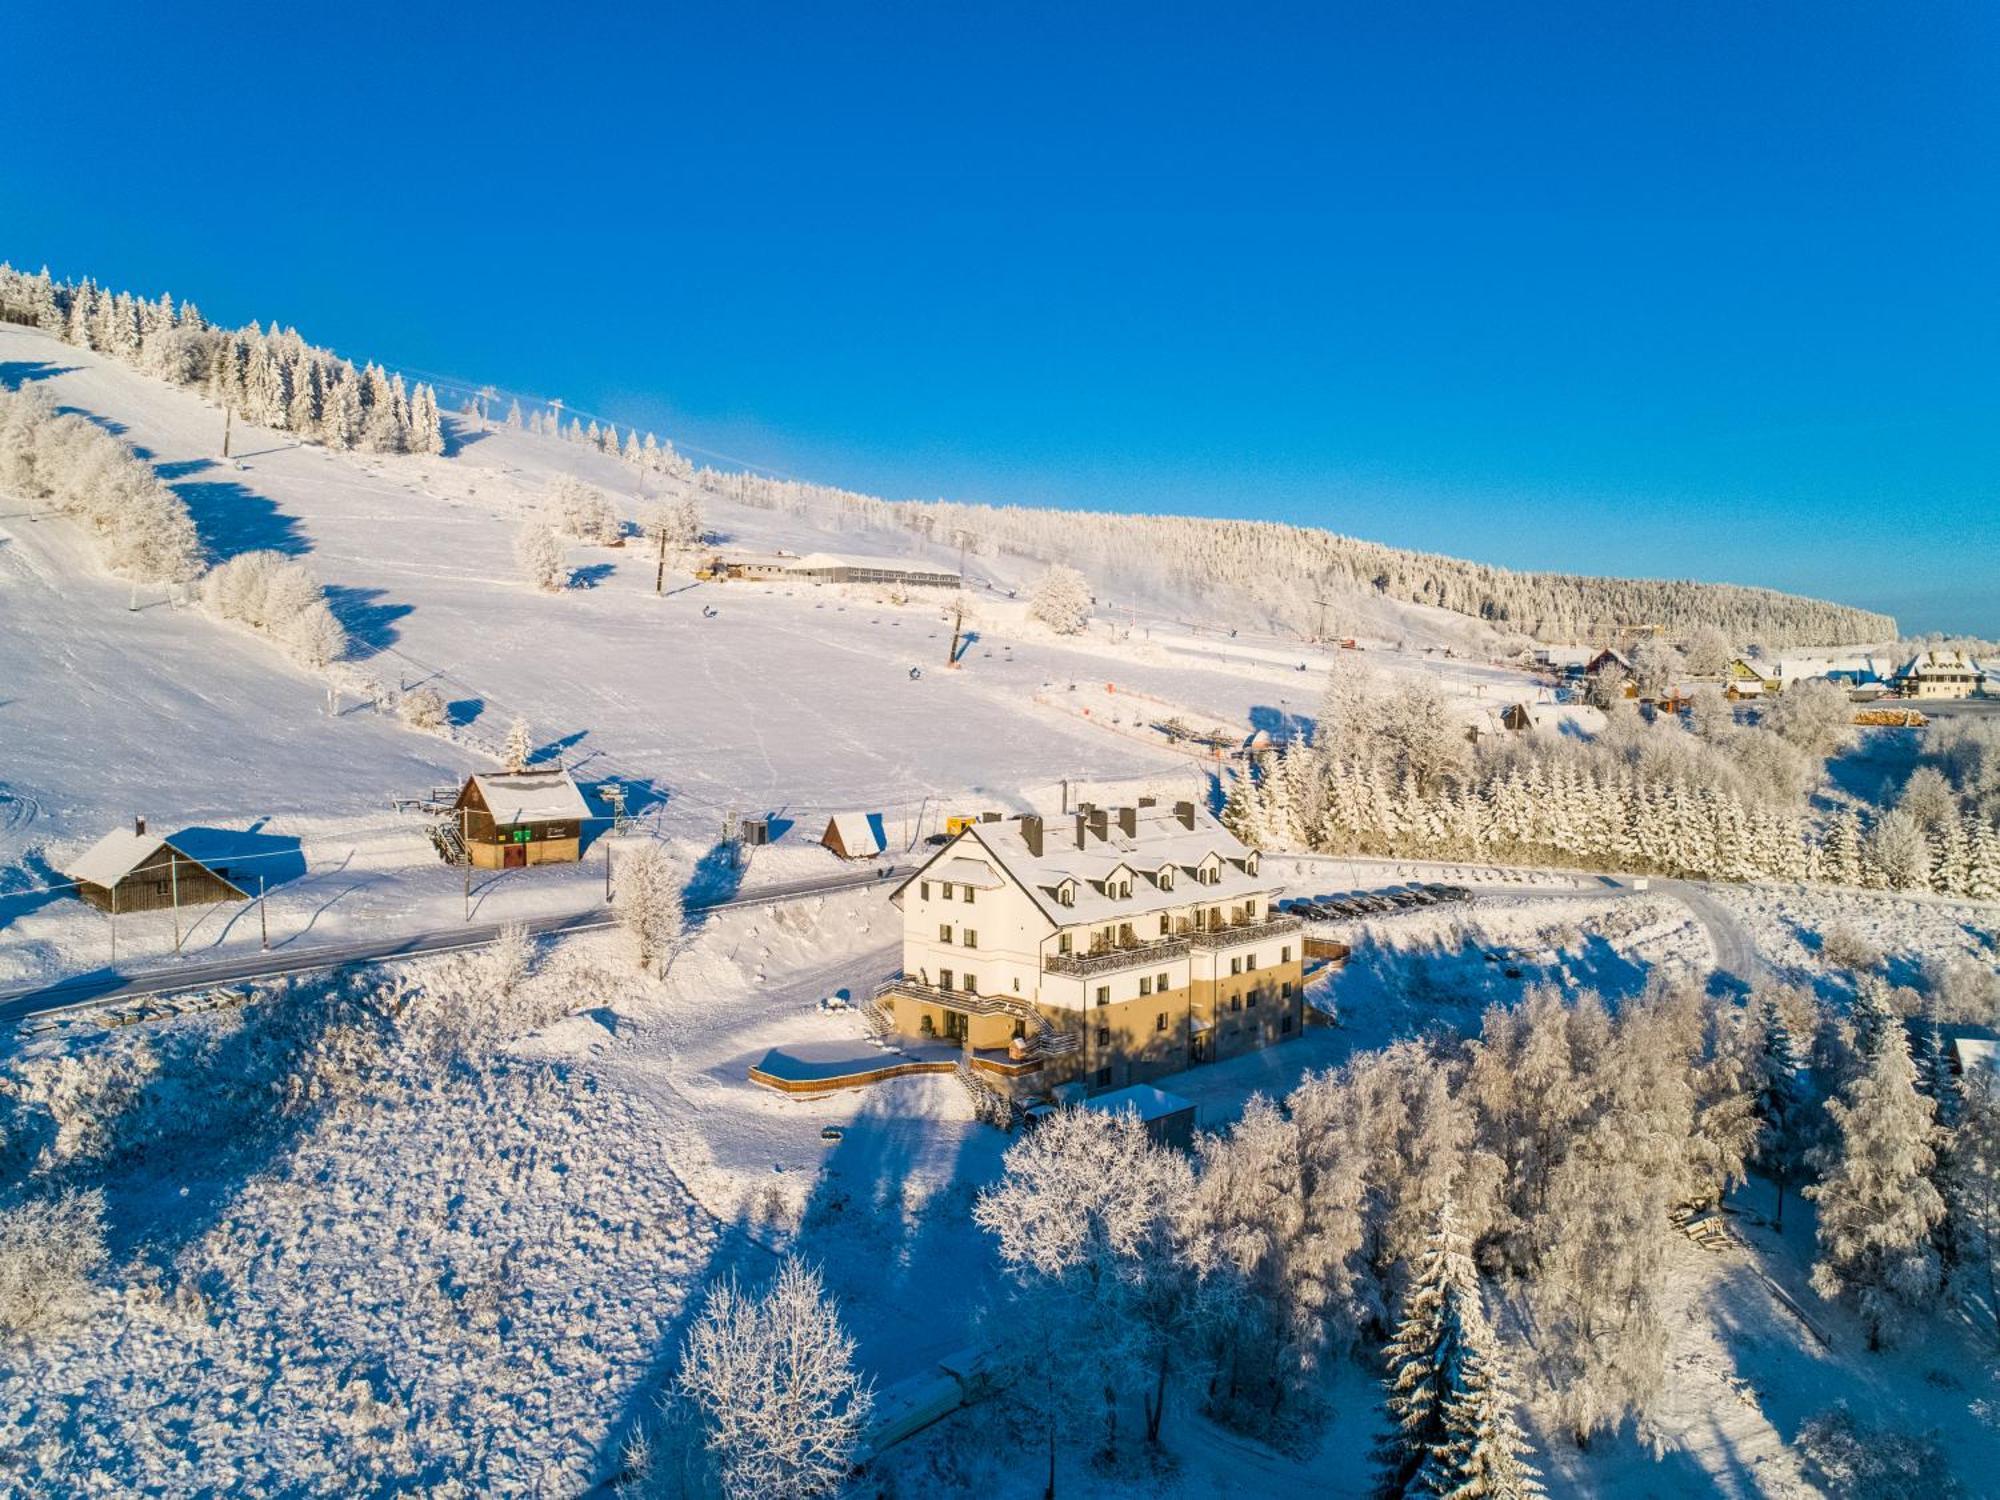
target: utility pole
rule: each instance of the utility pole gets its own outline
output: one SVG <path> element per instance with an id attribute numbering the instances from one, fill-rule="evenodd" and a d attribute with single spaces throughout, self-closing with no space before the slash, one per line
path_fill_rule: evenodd
<path id="1" fill-rule="evenodd" d="M 262 951 L 269 951 L 268 919 L 266 901 L 266 878 L 260 874 L 259 879 L 258 905 L 260 920 L 261 944 Z"/>
<path id="2" fill-rule="evenodd" d="M 468 809 L 463 807 L 459 808 L 461 820 L 461 851 L 463 871 L 464 920 L 469 923 L 470 917 L 470 873 L 472 866 L 469 841 L 468 816 Z"/>
<path id="3" fill-rule="evenodd" d="M 115 966 L 117 959 L 117 929 L 116 925 L 118 913 L 118 884 L 114 883 L 111 888 L 110 931 L 111 963 Z"/>
<path id="4" fill-rule="evenodd" d="M 964 610 L 962 593 L 955 605 L 954 622 L 947 662 L 948 667 L 956 666 L 958 660 Z"/>
<path id="5" fill-rule="evenodd" d="M 231 429 L 233 414 L 233 407 L 225 403 L 225 425 L 222 448 L 222 458 L 226 460 L 230 457 Z"/>
<path id="6" fill-rule="evenodd" d="M 177 862 L 177 856 L 170 851 L 170 878 L 175 938 L 174 949 L 176 956 L 180 956 L 182 949 L 182 935 L 179 914 Z"/>
<path id="7" fill-rule="evenodd" d="M 664 571 L 667 548 L 667 528 L 664 517 L 655 517 L 655 527 L 658 538 L 658 553 L 655 590 L 656 596 L 663 592 Z"/>
<path id="8" fill-rule="evenodd" d="M 604 840 L 605 859 L 604 864 L 605 888 L 605 900 L 608 905 L 611 901 L 613 893 L 612 878 L 612 858 L 611 839 L 608 835 Z"/>

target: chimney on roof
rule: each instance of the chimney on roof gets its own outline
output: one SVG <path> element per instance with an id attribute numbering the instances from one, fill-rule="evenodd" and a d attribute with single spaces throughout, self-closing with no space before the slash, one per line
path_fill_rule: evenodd
<path id="1" fill-rule="evenodd" d="M 1037 815 L 1023 815 L 1019 818 L 1021 835 L 1030 855 L 1039 859 L 1043 852 L 1043 819 Z"/>
<path id="2" fill-rule="evenodd" d="M 1117 808 L 1117 819 L 1120 830 L 1128 838 L 1136 838 L 1137 830 L 1137 808 L 1130 806 Z"/>
<path id="3" fill-rule="evenodd" d="M 1182 800 L 1174 803 L 1174 812 L 1176 817 L 1186 829 L 1191 830 L 1195 828 L 1195 804 L 1191 801 Z"/>
<path id="4" fill-rule="evenodd" d="M 1137 806 L 1141 809 L 1146 809 L 1151 808 L 1157 805 L 1157 798 L 1151 795 L 1142 795 L 1137 800 Z"/>
<path id="5" fill-rule="evenodd" d="M 1081 809 L 1074 814 L 1074 830 L 1077 849 L 1081 851 L 1087 847 L 1087 834 L 1089 822 L 1089 814 Z"/>
<path id="6" fill-rule="evenodd" d="M 142 815 L 135 815 L 134 822 L 134 828 L 135 836 L 144 836 L 146 831 L 146 818 Z"/>
<path id="7" fill-rule="evenodd" d="M 1002 821 L 1002 813 L 995 811 L 984 811 L 980 816 L 981 823 L 996 823 Z"/>
<path id="8" fill-rule="evenodd" d="M 1093 807 L 1088 814 L 1090 830 L 1101 840 L 1109 837 L 1109 815 L 1106 809 Z"/>

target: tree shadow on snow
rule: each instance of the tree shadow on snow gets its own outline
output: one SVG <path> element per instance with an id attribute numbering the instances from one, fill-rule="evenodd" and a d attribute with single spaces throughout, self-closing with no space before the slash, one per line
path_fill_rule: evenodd
<path id="1" fill-rule="evenodd" d="M 480 717 L 485 707 L 483 699 L 477 698 L 468 698 L 453 701 L 447 704 L 447 718 L 450 725 L 455 728 L 462 728 L 470 725 Z"/>
<path id="2" fill-rule="evenodd" d="M 413 612 L 415 606 L 399 603 L 379 603 L 386 591 L 380 589 L 328 584 L 323 590 L 326 602 L 347 633 L 351 659 L 366 659 L 392 647 L 401 637 L 394 622 Z"/>
<path id="3" fill-rule="evenodd" d="M 28 382 L 49 379 L 75 372 L 78 367 L 57 365 L 45 361 L 23 360 L 0 361 L 0 386 L 10 390 L 19 390 Z"/>
<path id="4" fill-rule="evenodd" d="M 224 559 L 249 551 L 266 550 L 297 557 L 311 550 L 296 518 L 281 512 L 273 501 L 234 481 L 182 481 L 171 486 L 189 507 L 201 543 L 211 556 Z"/>
<path id="5" fill-rule="evenodd" d="M 611 577 L 616 570 L 613 563 L 594 563 L 572 570 L 570 577 L 570 588 L 582 590 L 594 588 Z"/>
<path id="6" fill-rule="evenodd" d="M 740 849 L 734 842 L 718 840 L 697 862 L 686 884 L 686 897 L 688 904 L 712 907 L 733 899 L 740 891 L 748 862 L 740 857 Z"/>
<path id="7" fill-rule="evenodd" d="M 68 891 L 54 888 L 67 884 L 66 877 L 52 867 L 40 851 L 29 851 L 18 864 L 0 870 L 0 931 L 32 912 L 70 895 Z"/>
<path id="8" fill-rule="evenodd" d="M 185 828 L 171 835 L 173 843 L 183 854 L 202 863 L 252 896 L 257 894 L 260 879 L 266 891 L 305 875 L 307 866 L 298 837 L 264 834 L 254 824 L 250 829 L 236 830 L 206 826 Z"/>

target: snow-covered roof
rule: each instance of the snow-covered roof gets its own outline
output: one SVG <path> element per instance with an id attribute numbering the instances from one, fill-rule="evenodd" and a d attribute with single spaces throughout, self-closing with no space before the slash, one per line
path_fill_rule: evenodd
<path id="1" fill-rule="evenodd" d="M 1102 808 L 1102 835 L 1083 814 L 1043 819 L 1036 853 L 1019 817 L 970 825 L 916 873 L 926 878 L 945 879 L 944 866 L 982 856 L 1024 888 L 1051 921 L 1061 925 L 1128 920 L 1163 906 L 1200 902 L 1224 903 L 1267 893 L 1272 883 L 1248 871 L 1254 854 L 1205 811 L 1188 803 L 1190 828 L 1171 805 L 1155 805 L 1126 809 Z M 1136 872 L 1129 897 L 1108 895 L 1107 882 L 1122 866 Z M 1220 874 L 1215 884 L 1198 884 L 1194 871 L 1214 855 Z M 1063 905 L 1056 893 L 1067 882 L 1074 882 L 1072 903 Z M 1132 831 L 1126 832 L 1120 812 L 1130 815 Z M 1170 893 L 1160 890 L 1163 877 L 1173 881 Z"/>
<path id="2" fill-rule="evenodd" d="M 1959 651 L 1934 649 L 1917 653 L 1897 671 L 1896 676 L 1905 679 L 1925 675 L 1932 672 L 1977 672 L 1977 666 Z"/>
<path id="3" fill-rule="evenodd" d="M 109 888 L 145 863 L 166 841 L 160 835 L 138 833 L 129 828 L 121 828 L 106 835 L 76 859 L 65 866 L 62 872 L 74 880 Z"/>
<path id="4" fill-rule="evenodd" d="M 475 775 L 471 778 L 494 821 L 502 825 L 559 821 L 580 821 L 590 818 L 589 808 L 569 771 L 559 769 Z"/>
<path id="5" fill-rule="evenodd" d="M 864 812 L 835 813 L 829 821 L 829 832 L 837 832 L 841 843 L 848 855 L 853 856 L 882 852 L 887 846 L 880 815 Z"/>
<path id="6" fill-rule="evenodd" d="M 1190 1111 L 1195 1107 L 1192 1102 L 1180 1096 L 1146 1084 L 1135 1084 L 1089 1098 L 1084 1107 L 1117 1115 L 1129 1110 L 1135 1112 L 1141 1121 L 1148 1122 Z"/>
<path id="7" fill-rule="evenodd" d="M 1961 1073 L 1970 1074 L 1976 1067 L 2000 1071 L 2000 1043 L 1990 1038 L 1958 1037 L 1951 1040 L 1950 1047 L 1956 1054 Z"/>
<path id="8" fill-rule="evenodd" d="M 977 889 L 996 889 L 1004 884 L 1003 878 L 993 866 L 984 860 L 956 856 L 946 860 L 932 872 L 934 877 L 942 881 L 971 886 Z"/>
<path id="9" fill-rule="evenodd" d="M 945 575 L 954 572 L 949 568 L 921 561 L 895 557 L 867 557 L 815 551 L 797 559 L 788 564 L 793 571 L 805 572 L 841 568 L 864 569 L 904 573 Z"/>

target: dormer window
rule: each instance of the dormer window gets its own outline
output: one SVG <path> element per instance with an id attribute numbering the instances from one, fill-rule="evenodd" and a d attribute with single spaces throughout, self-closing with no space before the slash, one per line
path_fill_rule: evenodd
<path id="1" fill-rule="evenodd" d="M 1175 881 L 1175 871 L 1173 865 L 1162 866 L 1158 874 L 1158 888 L 1163 891 L 1172 891 Z"/>
<path id="2" fill-rule="evenodd" d="M 1247 855 L 1244 865 L 1247 874 L 1254 876 L 1258 875 L 1260 855 L 1258 851 L 1252 850 Z"/>
<path id="3" fill-rule="evenodd" d="M 1073 878 L 1067 878 L 1058 885 L 1055 894 L 1059 903 L 1065 906 L 1073 906 L 1075 901 L 1076 883 Z"/>

